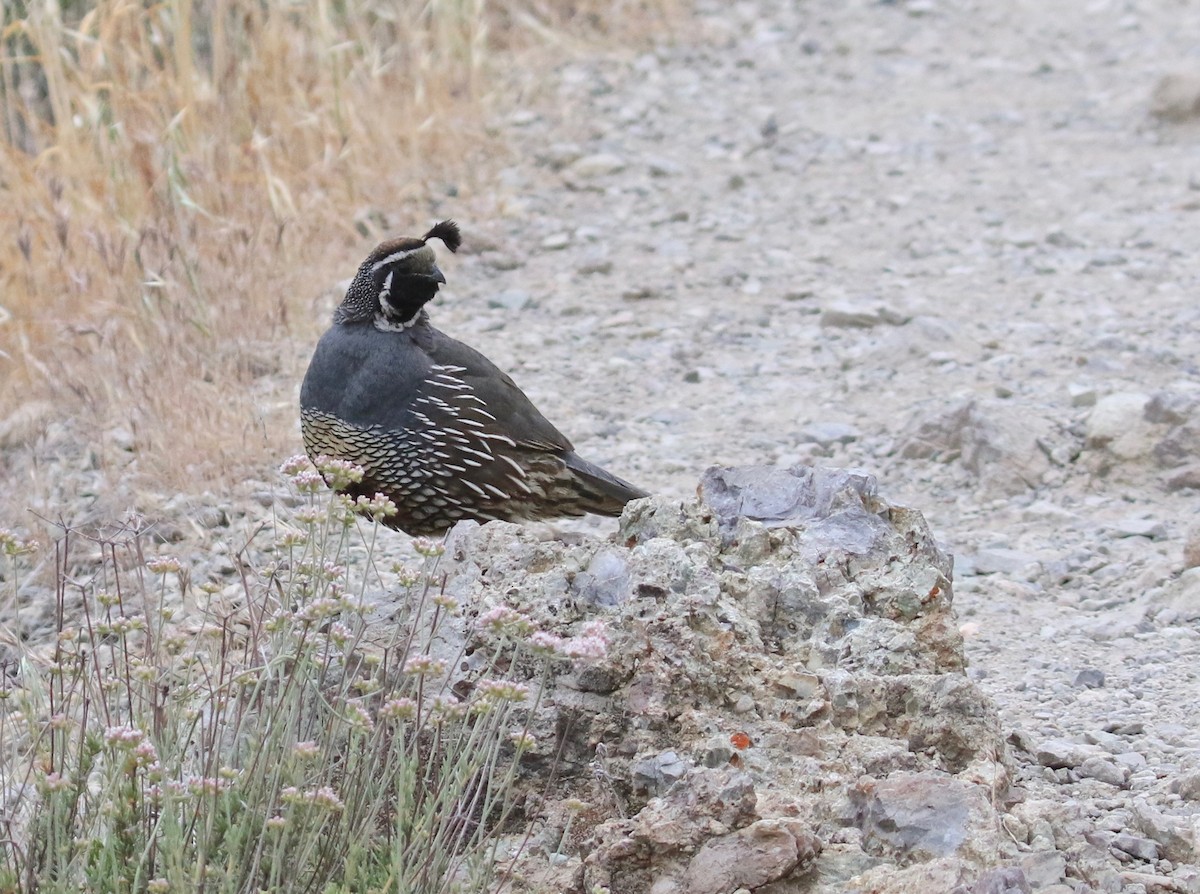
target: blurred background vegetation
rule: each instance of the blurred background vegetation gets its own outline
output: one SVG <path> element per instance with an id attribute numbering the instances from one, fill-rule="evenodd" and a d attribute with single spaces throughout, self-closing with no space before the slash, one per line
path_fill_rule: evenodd
<path id="1" fill-rule="evenodd" d="M 0 448 L 32 449 L 56 421 L 103 448 L 103 433 L 120 428 L 143 473 L 166 486 L 200 488 L 295 451 L 294 376 L 317 331 L 312 306 L 322 291 L 353 272 L 346 262 L 375 241 L 460 212 L 451 196 L 486 188 L 505 135 L 485 128 L 489 110 L 511 103 L 505 71 L 550 63 L 570 47 L 627 44 L 663 30 L 670 15 L 670 0 L 124 0 L 5 0 L 0 20 Z"/>

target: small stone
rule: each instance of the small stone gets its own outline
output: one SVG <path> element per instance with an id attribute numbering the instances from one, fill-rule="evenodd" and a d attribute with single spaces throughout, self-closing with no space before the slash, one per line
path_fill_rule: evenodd
<path id="1" fill-rule="evenodd" d="M 607 274 L 611 273 L 613 269 L 613 262 L 608 257 L 595 257 L 582 261 L 576 268 L 576 272 L 582 275 Z"/>
<path id="2" fill-rule="evenodd" d="M 653 796 L 661 795 L 676 782 L 685 776 L 690 765 L 674 751 L 667 751 L 653 757 L 633 763 L 630 768 L 631 781 L 635 790 L 645 792 Z"/>
<path id="3" fill-rule="evenodd" d="M 1158 857 L 1158 845 L 1153 840 L 1126 833 L 1117 833 L 1111 843 L 1111 847 L 1115 848 L 1138 859 L 1148 862 L 1156 861 Z"/>
<path id="4" fill-rule="evenodd" d="M 1114 251 L 1100 251 L 1093 255 L 1089 260 L 1085 266 L 1085 270 L 1115 266 L 1120 266 L 1125 265 L 1128 261 L 1127 257 L 1122 253 Z"/>
<path id="5" fill-rule="evenodd" d="M 1200 463 L 1193 463 L 1173 470 L 1165 480 L 1166 489 L 1172 492 L 1188 488 L 1195 489 L 1200 489 Z"/>
<path id="6" fill-rule="evenodd" d="M 1158 844 L 1164 857 L 1181 863 L 1192 863 L 1195 857 L 1193 830 L 1180 818 L 1165 814 L 1143 800 L 1135 800 L 1131 806 L 1136 827 L 1146 836 Z"/>
<path id="7" fill-rule="evenodd" d="M 554 143 L 538 155 L 538 162 L 555 170 L 560 170 L 572 164 L 582 156 L 583 152 L 577 143 Z"/>
<path id="8" fill-rule="evenodd" d="M 1071 407 L 1090 407 L 1095 405 L 1097 397 L 1096 389 L 1092 386 L 1074 383 L 1067 386 L 1068 395 Z"/>
<path id="9" fill-rule="evenodd" d="M 572 242 L 572 238 L 570 234 L 566 232 L 558 232 L 545 237 L 541 242 L 541 248 L 548 250 L 560 250 L 569 246 Z"/>
<path id="10" fill-rule="evenodd" d="M 516 311 L 525 308 L 533 298 L 528 291 L 521 289 L 508 289 L 488 297 L 488 307 L 499 308 Z"/>
<path id="11" fill-rule="evenodd" d="M 1196 407 L 1197 399 L 1191 396 L 1167 391 L 1159 391 L 1152 395 L 1144 410 L 1144 415 L 1147 421 L 1158 424 L 1179 425 L 1187 421 Z"/>
<path id="12" fill-rule="evenodd" d="M 701 762 L 705 767 L 714 768 L 724 767 L 729 764 L 734 752 L 731 744 L 727 736 L 717 735 L 706 741 L 701 756 Z"/>
<path id="13" fill-rule="evenodd" d="M 802 435 L 804 440 L 814 442 L 823 446 L 827 446 L 838 443 L 843 444 L 851 443 L 861 438 L 861 432 L 855 426 L 843 423 L 828 422 L 814 424 L 803 428 Z"/>
<path id="14" fill-rule="evenodd" d="M 1099 748 L 1062 739 L 1048 739 L 1037 746 L 1036 756 L 1038 761 L 1042 766 L 1052 769 L 1073 768 L 1082 765 L 1088 758 L 1096 756 L 1101 753 Z"/>
<path id="15" fill-rule="evenodd" d="M 1143 722 L 1139 721 L 1129 721 L 1121 720 L 1106 723 L 1103 727 L 1103 731 L 1122 736 L 1130 737 L 1143 735 L 1145 731 L 1145 726 Z"/>
<path id="16" fill-rule="evenodd" d="M 822 327 L 833 328 L 871 328 L 886 322 L 878 307 L 868 308 L 844 304 L 835 304 L 827 307 L 822 310 L 819 322 Z"/>
<path id="17" fill-rule="evenodd" d="M 657 157 L 648 160 L 647 165 L 650 176 L 658 178 L 676 176 L 682 173 L 682 169 L 678 164 L 668 159 Z"/>
<path id="18" fill-rule="evenodd" d="M 873 854 L 893 854 L 904 857 L 906 861 L 935 859 L 952 855 L 964 846 L 972 847 L 978 844 L 977 835 L 981 834 L 980 821 L 993 815 L 987 805 L 982 788 L 955 779 L 926 774 L 898 772 L 883 780 L 860 783 L 850 794 L 856 808 L 856 823 L 863 832 L 864 849 Z"/>
<path id="19" fill-rule="evenodd" d="M 128 429 L 124 427 L 117 427 L 106 432 L 105 439 L 109 444 L 119 450 L 127 452 L 134 452 L 136 447 L 136 440 L 132 432 Z"/>
<path id="20" fill-rule="evenodd" d="M 1074 684 L 1077 688 L 1086 688 L 1090 689 L 1103 688 L 1105 684 L 1105 674 L 1100 670 L 1092 668 L 1087 668 L 1080 671 L 1075 677 Z"/>
<path id="21" fill-rule="evenodd" d="M 661 291 L 651 286 L 635 286 L 625 290 L 621 294 L 622 299 L 634 301 L 639 300 L 645 300 L 660 297 Z"/>
<path id="22" fill-rule="evenodd" d="M 513 112 L 509 117 L 509 123 L 518 127 L 525 127 L 537 121 L 540 117 L 538 113 L 530 109 L 520 109 Z"/>
<path id="23" fill-rule="evenodd" d="M 1036 556 L 1023 551 L 1005 548 L 987 548 L 978 550 L 973 556 L 968 557 L 968 564 L 973 567 L 975 573 L 980 575 L 999 574 L 1006 576 L 1016 576 L 1039 564 Z"/>
<path id="24" fill-rule="evenodd" d="M 1142 393 L 1122 392 L 1099 399 L 1089 414 L 1086 424 L 1086 443 L 1089 448 L 1104 448 L 1120 459 L 1134 459 L 1148 454 L 1154 446 L 1150 432 L 1152 425 L 1144 419 L 1144 409 L 1149 400 L 1148 396 Z"/>
<path id="25" fill-rule="evenodd" d="M 1156 444 L 1153 449 L 1154 458 L 1161 468 L 1172 469 L 1192 464 L 1200 457 L 1200 423 L 1186 423 L 1172 428 L 1163 439 Z"/>
<path id="26" fill-rule="evenodd" d="M 1088 731 L 1084 736 L 1088 743 L 1096 745 L 1113 754 L 1119 754 L 1128 750 L 1128 744 L 1124 739 L 1109 732 L 1101 731 Z"/>
<path id="27" fill-rule="evenodd" d="M 1004 867 L 985 872 L 978 877 L 970 890 L 970 894 L 1030 894 L 1032 889 L 1024 871 L 1018 867 Z"/>
<path id="28" fill-rule="evenodd" d="M 1146 767 L 1148 763 L 1145 757 L 1141 754 L 1137 752 L 1122 752 L 1114 755 L 1114 760 L 1119 764 L 1128 768 L 1133 773 Z"/>
<path id="29" fill-rule="evenodd" d="M 1020 865 L 1024 875 L 1030 887 L 1034 889 L 1041 889 L 1064 880 L 1066 875 L 1066 856 L 1057 850 L 1049 850 L 1028 854 L 1021 858 Z"/>
<path id="30" fill-rule="evenodd" d="M 1182 122 L 1200 115 L 1200 72 L 1192 70 L 1171 72 L 1161 78 L 1154 90 L 1151 99 L 1150 111 L 1154 116 L 1169 122 Z"/>
<path id="31" fill-rule="evenodd" d="M 1165 525 L 1161 522 L 1151 518 L 1135 516 L 1130 516 L 1119 520 L 1106 528 L 1120 537 L 1144 537 L 1154 540 L 1166 539 L 1167 533 Z"/>
<path id="32" fill-rule="evenodd" d="M 821 689 L 820 677 L 813 673 L 784 672 L 775 681 L 775 686 L 788 698 L 808 699 L 814 697 Z"/>
<path id="33" fill-rule="evenodd" d="M 586 179 L 592 179 L 614 174 L 623 170 L 626 166 L 624 159 L 610 153 L 598 153 L 580 158 L 569 166 L 569 172 L 574 176 Z"/>
<path id="34" fill-rule="evenodd" d="M 1195 801 L 1200 800 L 1200 771 L 1194 771 L 1182 775 L 1175 780 L 1172 786 L 1172 790 L 1185 800 Z"/>
<path id="35" fill-rule="evenodd" d="M 733 891 L 758 889 L 778 879 L 783 879 L 815 860 L 822 850 L 821 841 L 795 819 L 770 818 L 760 820 L 736 832 L 709 839 L 691 859 L 683 877 L 683 890 L 691 894 L 725 894 Z"/>
<path id="36" fill-rule="evenodd" d="M 1080 776 L 1094 779 L 1119 788 L 1124 787 L 1127 783 L 1131 774 L 1129 768 L 1122 766 L 1107 756 L 1094 756 L 1086 759 L 1078 767 L 1078 772 Z"/>

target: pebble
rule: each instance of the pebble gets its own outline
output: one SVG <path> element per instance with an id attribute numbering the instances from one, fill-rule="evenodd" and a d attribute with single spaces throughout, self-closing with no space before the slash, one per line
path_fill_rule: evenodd
<path id="1" fill-rule="evenodd" d="M 556 170 L 560 170 L 572 164 L 583 156 L 583 151 L 577 143 L 569 142 L 554 143 L 538 155 L 538 162 Z"/>
<path id="2" fill-rule="evenodd" d="M 861 436 L 860 430 L 854 426 L 844 423 L 827 422 L 811 424 L 803 429 L 802 436 L 805 440 L 817 443 L 823 446 L 828 446 L 834 444 L 848 444 L 858 440 Z"/>
<path id="3" fill-rule="evenodd" d="M 1105 684 L 1105 675 L 1103 671 L 1092 668 L 1089 668 L 1079 671 L 1075 678 L 1074 683 L 1076 687 L 1092 689 L 1103 688 Z"/>
<path id="4" fill-rule="evenodd" d="M 523 309 L 529 305 L 533 296 L 526 290 L 513 288 L 493 294 L 488 300 L 489 307 L 505 309 L 514 311 Z"/>
<path id="5" fill-rule="evenodd" d="M 613 264 L 612 260 L 606 257 L 597 257 L 582 262 L 576 266 L 576 272 L 581 275 L 610 274 L 613 270 Z"/>
<path id="6" fill-rule="evenodd" d="M 1169 391 L 1159 391 L 1152 394 L 1144 409 L 1144 417 L 1152 423 L 1170 425 L 1179 425 L 1187 421 L 1195 411 L 1197 407 L 1197 400 L 1196 396 Z"/>
<path id="7" fill-rule="evenodd" d="M 661 178 L 678 176 L 684 172 L 681 166 L 667 158 L 656 157 L 646 159 L 647 167 L 649 173 L 652 177 Z"/>
<path id="8" fill-rule="evenodd" d="M 574 176 L 585 179 L 592 179 L 617 174 L 627 166 L 624 159 L 614 154 L 605 153 L 582 156 L 568 167 L 569 173 Z"/>
<path id="9" fill-rule="evenodd" d="M 1153 92 L 1151 103 L 1151 112 L 1156 116 L 1165 120 L 1178 123 L 1200 116 L 1200 72 L 1188 69 L 1182 69 L 1164 75 L 1157 84 Z"/>
<path id="10" fill-rule="evenodd" d="M 650 758 L 633 763 L 630 768 L 630 776 L 635 789 L 654 795 L 661 794 L 686 775 L 690 764 L 673 751 L 667 751 Z"/>
<path id="11" fill-rule="evenodd" d="M 822 310 L 819 320 L 820 326 L 831 328 L 870 328 L 884 323 L 885 319 L 879 308 L 865 308 L 852 305 L 838 304 L 828 306 Z"/>
<path id="12" fill-rule="evenodd" d="M 1073 407 L 1091 407 L 1095 405 L 1097 398 L 1097 393 L 1094 386 L 1072 383 L 1067 386 L 1067 391 L 1070 404 Z"/>
<path id="13" fill-rule="evenodd" d="M 1182 798 L 1191 801 L 1200 801 L 1200 771 L 1191 771 L 1180 776 L 1172 783 L 1172 790 Z"/>
<path id="14" fill-rule="evenodd" d="M 1131 772 L 1129 768 L 1121 765 L 1108 756 L 1095 756 L 1085 759 L 1078 767 L 1079 776 L 1095 779 L 1117 787 L 1124 787 L 1130 778 Z"/>
<path id="15" fill-rule="evenodd" d="M 1149 453 L 1153 446 L 1150 430 L 1151 426 L 1144 418 L 1144 409 L 1150 398 L 1144 393 L 1122 392 L 1099 398 L 1089 414 L 1086 423 L 1086 445 L 1091 448 L 1105 448 L 1120 459 L 1135 459 Z"/>
<path id="16" fill-rule="evenodd" d="M 1120 764 L 1130 769 L 1131 773 L 1135 773 L 1147 767 L 1147 759 L 1141 754 L 1137 752 L 1123 752 L 1115 755 L 1114 759 Z"/>
<path id="17" fill-rule="evenodd" d="M 547 236 L 540 243 L 542 248 L 548 250 L 562 250 L 569 246 L 572 242 L 572 237 L 570 233 L 566 232 L 559 232 Z"/>
<path id="18" fill-rule="evenodd" d="M 1037 556 L 1024 551 L 1007 548 L 986 548 L 978 550 L 968 558 L 975 573 L 984 575 L 999 574 L 1011 576 L 1024 574 L 1038 566 Z"/>
<path id="19" fill-rule="evenodd" d="M 1153 840 L 1126 833 L 1118 833 L 1113 838 L 1111 846 L 1138 859 L 1148 862 L 1156 861 L 1158 857 L 1158 845 Z"/>
<path id="20" fill-rule="evenodd" d="M 1020 861 L 1020 865 L 1029 886 L 1035 889 L 1042 889 L 1062 881 L 1066 874 L 1066 856 L 1058 850 L 1050 850 L 1024 855 Z"/>
<path id="21" fill-rule="evenodd" d="M 1041 742 L 1036 748 L 1036 758 L 1041 765 L 1054 770 L 1079 767 L 1088 759 L 1096 756 L 1101 753 L 1097 747 L 1061 739 L 1049 739 Z"/>
<path id="22" fill-rule="evenodd" d="M 1159 845 L 1165 858 L 1179 862 L 1190 863 L 1195 859 L 1194 840 L 1191 828 L 1181 818 L 1170 816 L 1154 807 L 1147 800 L 1135 800 L 1132 805 L 1135 824 L 1140 831 Z"/>
<path id="23" fill-rule="evenodd" d="M 1154 519 L 1140 516 L 1128 516 L 1119 520 L 1108 528 L 1120 537 L 1144 537 L 1154 540 L 1166 539 L 1167 529 L 1163 523 Z"/>
<path id="24" fill-rule="evenodd" d="M 518 109 L 511 113 L 509 117 L 509 123 L 517 127 L 525 127 L 534 123 L 540 119 L 540 115 L 535 111 L 531 109 Z"/>

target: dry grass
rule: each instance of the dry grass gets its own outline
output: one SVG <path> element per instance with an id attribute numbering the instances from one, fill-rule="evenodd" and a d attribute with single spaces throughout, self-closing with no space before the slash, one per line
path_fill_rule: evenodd
<path id="1" fill-rule="evenodd" d="M 67 419 L 76 436 L 102 444 L 105 431 L 130 431 L 139 471 L 161 484 L 194 489 L 272 462 L 294 442 L 294 379 L 301 372 L 299 347 L 312 340 L 312 304 L 323 288 L 348 275 L 346 262 L 383 234 L 424 225 L 436 214 L 451 214 L 447 183 L 466 193 L 487 179 L 482 114 L 492 73 L 514 47 L 564 36 L 644 33 L 663 20 L 669 0 L 617 3 L 547 0 L 399 0 L 211 0 L 102 0 L 94 5 L 64 0 L 19 0 L 3 4 L 0 22 L 0 421 L 37 398 L 48 402 L 22 430 L 0 428 L 0 448 L 34 447 L 47 425 Z"/>

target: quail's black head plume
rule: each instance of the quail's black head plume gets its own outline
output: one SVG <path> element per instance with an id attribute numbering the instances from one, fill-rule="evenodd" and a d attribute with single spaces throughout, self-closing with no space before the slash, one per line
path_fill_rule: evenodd
<path id="1" fill-rule="evenodd" d="M 325 455 L 354 462 L 365 469 L 364 480 L 349 491 L 353 496 L 383 493 L 395 502 L 400 512 L 388 523 L 410 534 L 437 534 L 461 520 L 526 520 L 593 513 L 614 516 L 631 500 L 647 494 L 576 455 L 570 442 L 543 417 L 511 379 L 481 354 L 430 326 L 424 306 L 445 282 L 429 240 L 436 237 L 454 252 L 462 241 L 456 223 L 444 220 L 420 238 L 404 237 L 381 244 L 364 260 L 315 352 L 301 390 L 301 422 L 306 450 L 311 458 Z"/>

